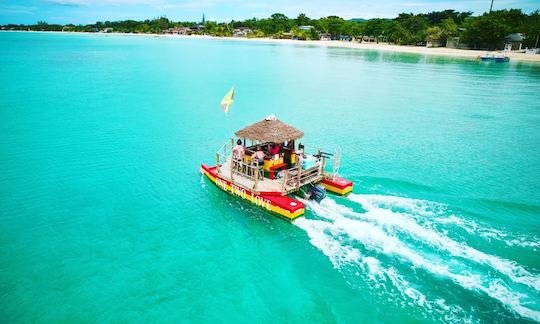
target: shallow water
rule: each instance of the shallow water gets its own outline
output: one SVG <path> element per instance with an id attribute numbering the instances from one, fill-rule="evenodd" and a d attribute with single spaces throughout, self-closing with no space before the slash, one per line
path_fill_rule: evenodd
<path id="1" fill-rule="evenodd" d="M 466 60 L 384 52 L 252 42 L 125 36 L 2 32 L 0 36 L 0 126 L 0 318 L 2 322 L 189 321 L 290 322 L 310 321 L 325 322 L 539 322 L 540 312 L 540 65 L 520 63 L 488 64 Z M 304 131 L 306 144 L 342 148 L 342 175 L 355 182 L 354 193 L 346 198 L 330 196 L 320 204 L 309 202 L 305 217 L 290 224 L 221 191 L 199 176 L 199 163 L 213 163 L 214 153 L 233 130 L 272 114 Z M 236 90 L 236 101 L 227 117 L 220 111 L 219 100 L 233 84 Z"/>

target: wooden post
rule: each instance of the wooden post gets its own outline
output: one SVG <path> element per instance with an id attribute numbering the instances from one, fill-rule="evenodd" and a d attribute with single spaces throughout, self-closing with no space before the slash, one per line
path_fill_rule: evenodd
<path id="1" fill-rule="evenodd" d="M 258 183 L 258 179 L 259 173 L 258 167 L 257 165 L 254 169 L 255 173 L 255 179 L 253 188 L 255 191 Z"/>
<path id="2" fill-rule="evenodd" d="M 289 171 L 285 170 L 284 175 L 282 186 L 282 188 L 281 189 L 283 194 L 285 195 L 286 184 L 288 179 L 288 172 Z"/>
<path id="3" fill-rule="evenodd" d="M 230 179 L 233 180 L 233 170 L 236 165 L 235 166 L 235 161 L 233 161 L 233 150 L 232 152 L 234 145 L 234 140 L 235 139 L 231 138 L 231 154 L 230 171 Z"/>
<path id="4" fill-rule="evenodd" d="M 301 188 L 300 187 L 300 179 L 302 171 L 302 165 L 299 165 L 298 168 L 297 184 L 297 189 Z"/>

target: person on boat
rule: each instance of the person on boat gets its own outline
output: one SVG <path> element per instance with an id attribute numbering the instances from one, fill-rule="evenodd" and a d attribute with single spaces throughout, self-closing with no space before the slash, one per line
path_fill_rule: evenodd
<path id="1" fill-rule="evenodd" d="M 303 163 L 304 157 L 303 153 L 296 152 L 295 154 L 296 156 L 296 165 L 302 167 Z"/>
<path id="2" fill-rule="evenodd" d="M 280 154 L 281 148 L 279 144 L 276 144 L 274 143 L 270 146 L 269 151 L 270 155 L 273 156 Z"/>
<path id="3" fill-rule="evenodd" d="M 296 152 L 297 155 L 301 155 L 303 159 L 304 158 L 306 157 L 306 155 L 304 150 L 304 146 L 303 144 L 299 144 L 298 146 L 298 150 Z"/>
<path id="4" fill-rule="evenodd" d="M 252 158 L 256 159 L 256 161 L 258 164 L 259 165 L 263 165 L 264 163 L 265 153 L 262 151 L 260 146 L 258 146 L 257 145 L 256 150 L 252 155 Z"/>
<path id="5" fill-rule="evenodd" d="M 296 157 L 296 165 L 298 165 L 301 167 L 302 167 L 303 161 L 306 157 L 304 150 L 304 145 L 300 144 L 299 143 L 298 149 L 295 153 Z"/>
<path id="6" fill-rule="evenodd" d="M 232 153 L 233 151 L 233 157 L 237 160 L 242 160 L 245 154 L 245 149 L 243 145 L 242 146 L 242 142 L 239 138 L 237 141 L 237 145 L 233 148 Z"/>

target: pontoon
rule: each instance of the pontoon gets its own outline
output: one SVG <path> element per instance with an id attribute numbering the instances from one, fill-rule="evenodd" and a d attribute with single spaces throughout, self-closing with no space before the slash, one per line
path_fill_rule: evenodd
<path id="1" fill-rule="evenodd" d="M 339 166 L 339 152 L 327 153 L 319 149 L 306 150 L 306 146 L 295 143 L 303 136 L 303 132 L 278 120 L 274 115 L 270 116 L 235 133 L 237 140 L 241 141 L 240 149 L 235 149 L 236 143 L 234 137 L 224 144 L 216 153 L 216 162 L 215 166 L 201 165 L 201 172 L 221 189 L 277 214 L 287 219 L 292 220 L 304 214 L 304 204 L 294 196 L 306 199 L 322 199 L 327 191 L 340 195 L 346 195 L 352 191 L 353 183 L 338 176 Z M 258 150 L 264 152 L 264 157 L 261 161 L 253 154 Z"/>

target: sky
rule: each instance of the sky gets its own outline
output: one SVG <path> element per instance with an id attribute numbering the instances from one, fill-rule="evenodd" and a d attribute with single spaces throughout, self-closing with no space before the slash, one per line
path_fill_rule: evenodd
<path id="1" fill-rule="evenodd" d="M 130 19 L 141 20 L 164 16 L 174 21 L 200 21 L 204 12 L 207 20 L 222 22 L 252 18 L 266 18 L 276 11 L 295 18 L 299 13 L 306 13 L 311 19 L 334 15 L 348 19 L 353 18 L 393 18 L 400 12 L 418 13 L 450 9 L 461 11 L 471 11 L 476 15 L 488 11 L 492 0 L 390 0 L 386 1 L 368 0 L 253 0 L 249 1 L 233 0 L 26 0 L 0 0 L 0 24 L 33 24 L 39 21 L 58 24 L 89 24 L 98 21 L 109 21 Z M 494 0 L 493 10 L 516 8 L 528 13 L 540 9 L 540 0 Z"/>

